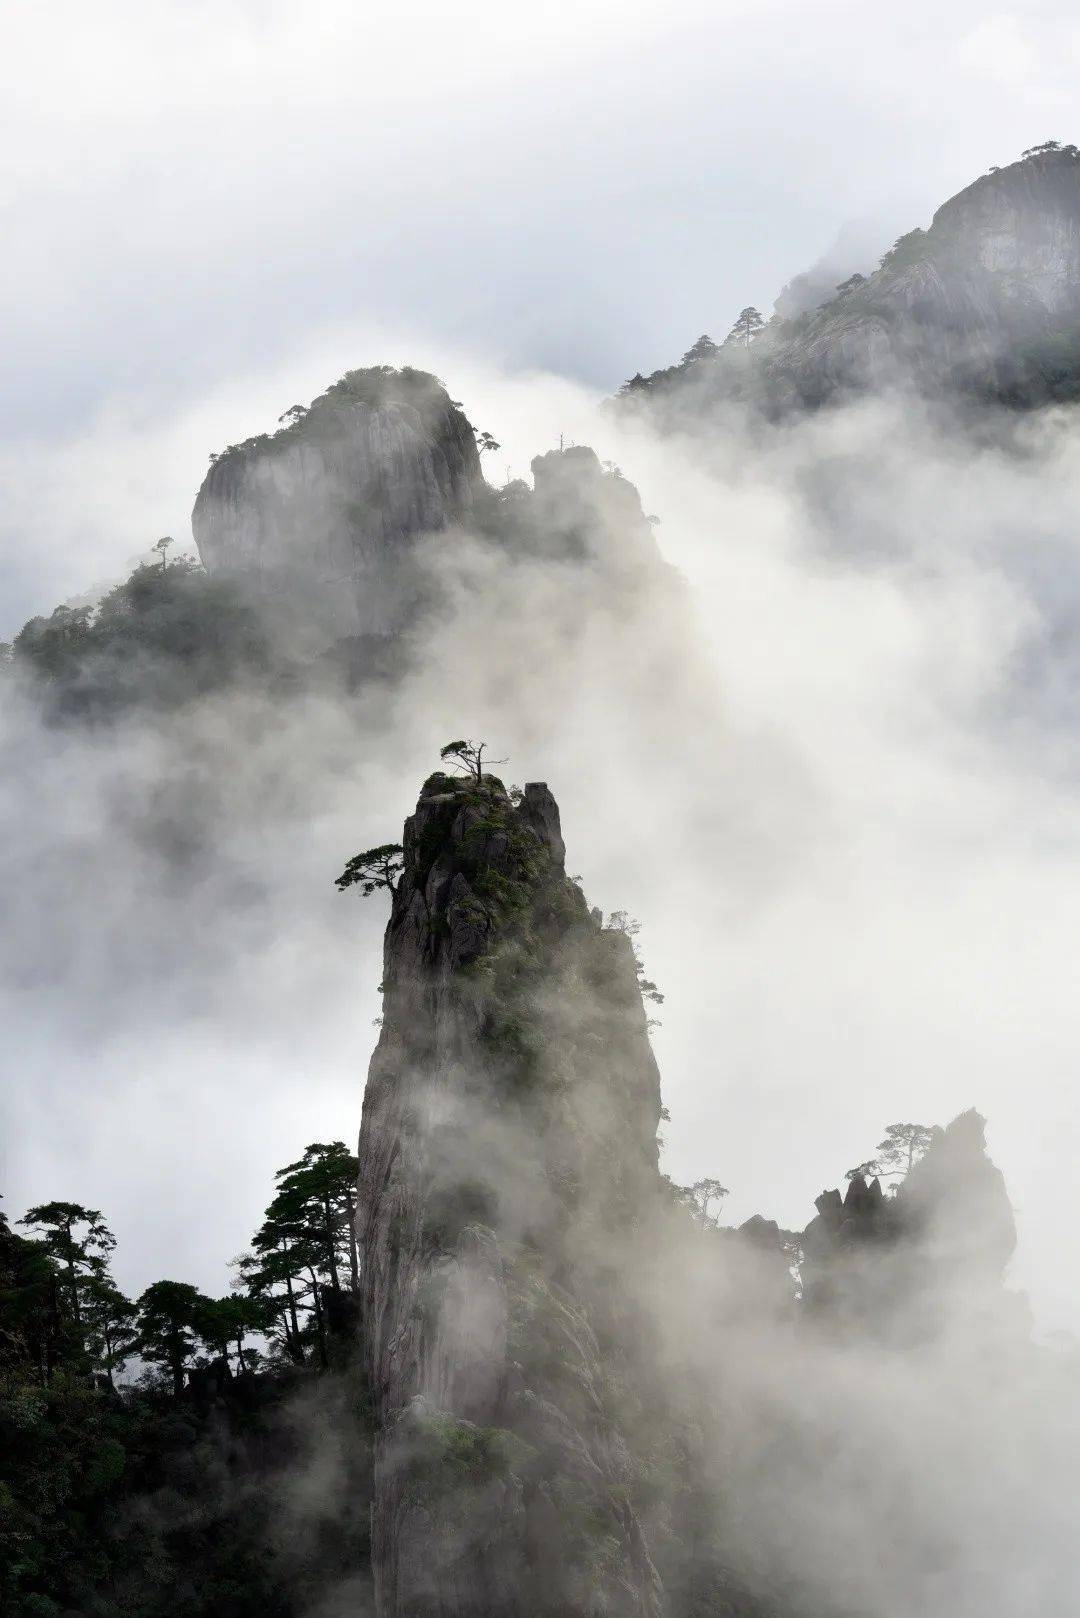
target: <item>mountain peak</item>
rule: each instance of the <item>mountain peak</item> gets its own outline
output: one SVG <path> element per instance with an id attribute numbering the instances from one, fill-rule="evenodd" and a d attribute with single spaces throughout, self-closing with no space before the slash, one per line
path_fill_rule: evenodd
<path id="1" fill-rule="evenodd" d="M 193 506 L 192 528 L 201 559 L 209 573 L 233 573 L 257 581 L 261 588 L 303 598 L 314 616 L 333 622 L 340 634 L 385 630 L 396 599 L 408 586 L 400 576 L 413 540 L 463 520 L 484 485 L 473 428 L 437 377 L 408 367 L 377 366 L 346 373 L 309 406 L 291 406 L 276 433 L 257 435 L 215 456 Z"/>

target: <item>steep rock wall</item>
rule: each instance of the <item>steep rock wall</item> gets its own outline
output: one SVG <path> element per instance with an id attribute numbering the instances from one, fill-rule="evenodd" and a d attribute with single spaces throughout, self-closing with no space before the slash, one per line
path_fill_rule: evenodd
<path id="1" fill-rule="evenodd" d="M 238 573 L 269 592 L 290 592 L 334 622 L 341 633 L 384 632 L 399 615 L 414 584 L 407 569 L 411 541 L 464 520 L 483 482 L 474 435 L 466 418 L 434 378 L 418 372 L 377 369 L 347 374 L 285 429 L 232 447 L 214 461 L 199 491 L 192 515 L 193 534 L 206 571 Z"/>
<path id="2" fill-rule="evenodd" d="M 362 1251 L 362 1335 L 377 1424 L 372 1554 L 380 1618 L 608 1613 L 657 1618 L 664 1600 L 633 1499 L 635 1465 L 611 1401 L 615 1371 L 601 1345 L 621 1323 L 620 1282 L 609 1261 L 612 1231 L 632 1232 L 660 1198 L 656 1137 L 661 1101 L 630 940 L 605 928 L 564 873 L 558 809 L 546 786 L 530 784 L 516 806 L 492 777 L 472 784 L 439 775 L 427 783 L 404 835 L 405 862 L 385 940 L 384 1022 L 368 1080 L 361 1131 L 358 1222 Z"/>

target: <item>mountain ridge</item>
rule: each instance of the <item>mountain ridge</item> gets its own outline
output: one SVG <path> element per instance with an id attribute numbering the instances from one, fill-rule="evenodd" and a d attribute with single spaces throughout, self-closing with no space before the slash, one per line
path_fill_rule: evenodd
<path id="1" fill-rule="evenodd" d="M 789 319 L 777 314 L 755 335 L 718 345 L 701 342 L 676 366 L 629 380 L 619 400 L 706 411 L 728 400 L 748 403 L 775 414 L 817 407 L 870 392 L 894 389 L 1021 407 L 1080 397 L 1080 149 L 1050 144 L 979 178 L 939 206 L 928 225 L 901 236 L 870 275 L 853 274 L 826 301 Z"/>

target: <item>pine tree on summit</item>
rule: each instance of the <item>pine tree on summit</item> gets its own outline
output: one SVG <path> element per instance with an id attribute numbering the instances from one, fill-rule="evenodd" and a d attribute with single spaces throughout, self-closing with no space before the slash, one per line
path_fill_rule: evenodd
<path id="1" fill-rule="evenodd" d="M 476 741 L 469 739 L 459 739 L 446 744 L 440 751 L 440 758 L 450 763 L 461 773 L 472 777 L 478 785 L 483 779 L 483 769 L 482 756 L 487 745 L 484 741 Z M 505 759 L 487 761 L 496 764 L 506 763 Z"/>
<path id="2" fill-rule="evenodd" d="M 751 343 L 764 327 L 765 322 L 759 311 L 750 305 L 741 311 L 725 341 L 725 346 L 734 345 L 749 347 Z"/>

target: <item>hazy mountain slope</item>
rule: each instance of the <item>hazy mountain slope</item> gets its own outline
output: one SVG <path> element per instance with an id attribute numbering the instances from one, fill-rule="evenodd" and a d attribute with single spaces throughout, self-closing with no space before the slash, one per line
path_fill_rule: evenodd
<path id="1" fill-rule="evenodd" d="M 872 275 L 851 277 L 827 302 L 788 319 L 778 314 L 749 345 L 727 344 L 712 354 L 628 383 L 623 395 L 656 398 L 668 405 L 704 405 L 727 398 L 744 398 L 773 411 L 820 405 L 853 393 L 899 386 L 1027 405 L 1080 394 L 1080 151 L 1071 147 L 1036 151 L 1004 169 L 992 171 L 939 207 L 928 229 L 916 229 L 899 239 Z"/>

